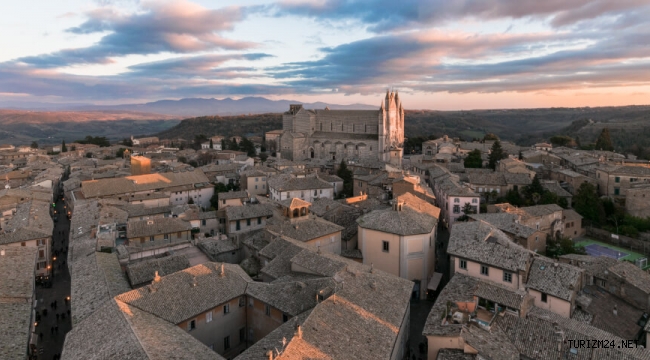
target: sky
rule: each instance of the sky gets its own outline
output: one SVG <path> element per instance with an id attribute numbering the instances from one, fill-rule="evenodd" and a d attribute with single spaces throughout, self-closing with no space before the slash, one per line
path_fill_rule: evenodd
<path id="1" fill-rule="evenodd" d="M 637 105 L 650 103 L 650 1 L 646 0 L 398 0 L 192 0 L 56 0 L 29 0 L 4 5 L 0 17 L 0 104 L 121 104 L 196 97 L 221 99 L 253 96 L 309 102 L 320 101 L 342 104 L 364 103 L 378 106 L 387 88 L 398 91 L 406 109 L 462 110 L 474 109 Z"/>

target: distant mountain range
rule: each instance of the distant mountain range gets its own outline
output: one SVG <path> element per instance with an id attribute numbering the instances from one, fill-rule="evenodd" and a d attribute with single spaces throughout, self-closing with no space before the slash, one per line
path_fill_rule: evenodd
<path id="1" fill-rule="evenodd" d="M 287 111 L 290 104 L 303 104 L 305 108 L 322 109 L 326 107 L 334 109 L 376 110 L 380 107 L 362 104 L 343 105 L 329 104 L 321 102 L 311 103 L 305 103 L 289 100 L 271 100 L 261 97 L 246 97 L 238 100 L 228 98 L 221 100 L 217 99 L 191 98 L 176 100 L 163 100 L 141 104 L 128 104 L 104 106 L 100 105 L 87 105 L 73 104 L 69 105 L 53 104 L 38 104 L 34 103 L 16 104 L 0 103 L 0 107 L 16 109 L 46 111 L 124 111 L 154 114 L 172 115 L 180 118 L 216 115 L 230 115 L 276 113 Z"/>

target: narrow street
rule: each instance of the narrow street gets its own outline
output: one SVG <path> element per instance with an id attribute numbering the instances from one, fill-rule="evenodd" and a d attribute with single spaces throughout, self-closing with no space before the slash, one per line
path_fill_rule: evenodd
<path id="1" fill-rule="evenodd" d="M 441 281 L 432 299 L 418 300 L 411 300 L 410 327 L 410 336 L 409 345 L 411 352 L 409 360 L 427 360 L 426 344 L 426 337 L 422 333 L 428 315 L 440 291 L 448 283 L 450 272 L 449 257 L 446 252 L 449 240 L 449 231 L 441 225 L 438 229 L 436 248 L 436 266 L 435 271 L 443 274 Z"/>
<path id="2" fill-rule="evenodd" d="M 57 200 L 55 209 L 59 220 L 54 223 L 54 229 L 52 237 L 52 255 L 53 259 L 52 266 L 52 287 L 36 286 L 36 299 L 38 300 L 37 313 L 40 318 L 37 322 L 36 333 L 39 337 L 38 348 L 38 360 L 44 359 L 48 360 L 58 358 L 62 350 L 66 333 L 71 330 L 70 304 L 68 300 L 71 290 L 70 276 L 67 265 L 67 251 L 70 222 L 65 214 L 64 203 L 59 196 Z"/>

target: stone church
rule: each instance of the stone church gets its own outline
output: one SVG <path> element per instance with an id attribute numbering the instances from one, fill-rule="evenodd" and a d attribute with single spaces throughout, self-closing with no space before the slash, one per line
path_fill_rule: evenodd
<path id="1" fill-rule="evenodd" d="M 375 159 L 385 162 L 399 164 L 402 158 L 404 137 L 404 111 L 397 92 L 387 92 L 378 110 L 330 110 L 329 108 L 312 110 L 304 109 L 302 105 L 290 105 L 290 109 L 283 114 L 283 130 L 278 139 L 277 148 L 281 158 L 297 161 L 313 158 L 335 161 L 361 159 Z"/>

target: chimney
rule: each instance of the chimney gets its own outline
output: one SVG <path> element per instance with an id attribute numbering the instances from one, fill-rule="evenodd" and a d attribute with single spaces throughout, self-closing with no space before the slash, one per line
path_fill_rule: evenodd
<path id="1" fill-rule="evenodd" d="M 617 316 L 617 306 L 618 305 L 614 304 L 613 314 L 616 316 Z"/>
<path id="2" fill-rule="evenodd" d="M 300 325 L 297 325 L 296 332 L 295 336 L 299 339 L 303 338 L 302 337 L 302 329 Z"/>
<path id="3" fill-rule="evenodd" d="M 225 276 L 225 268 L 223 263 L 222 262 L 220 269 L 220 276 L 223 277 Z"/>
<path id="4" fill-rule="evenodd" d="M 374 263 L 371 263 L 370 269 L 370 273 L 374 273 Z"/>
<path id="5" fill-rule="evenodd" d="M 194 276 L 192 277 L 192 281 L 191 285 L 192 287 L 196 287 L 197 285 L 197 281 L 196 276 Z"/>
<path id="6" fill-rule="evenodd" d="M 273 360 L 274 358 L 273 354 L 273 350 L 268 350 L 270 351 L 267 351 L 266 355 L 268 356 L 268 360 Z"/>
<path id="7" fill-rule="evenodd" d="M 5 250 L 4 249 L 0 251 L 0 256 L 5 256 Z"/>
<path id="8" fill-rule="evenodd" d="M 158 271 L 155 271 L 155 275 L 153 280 L 154 284 L 155 282 L 159 282 L 161 281 L 161 277 L 159 275 Z"/>

